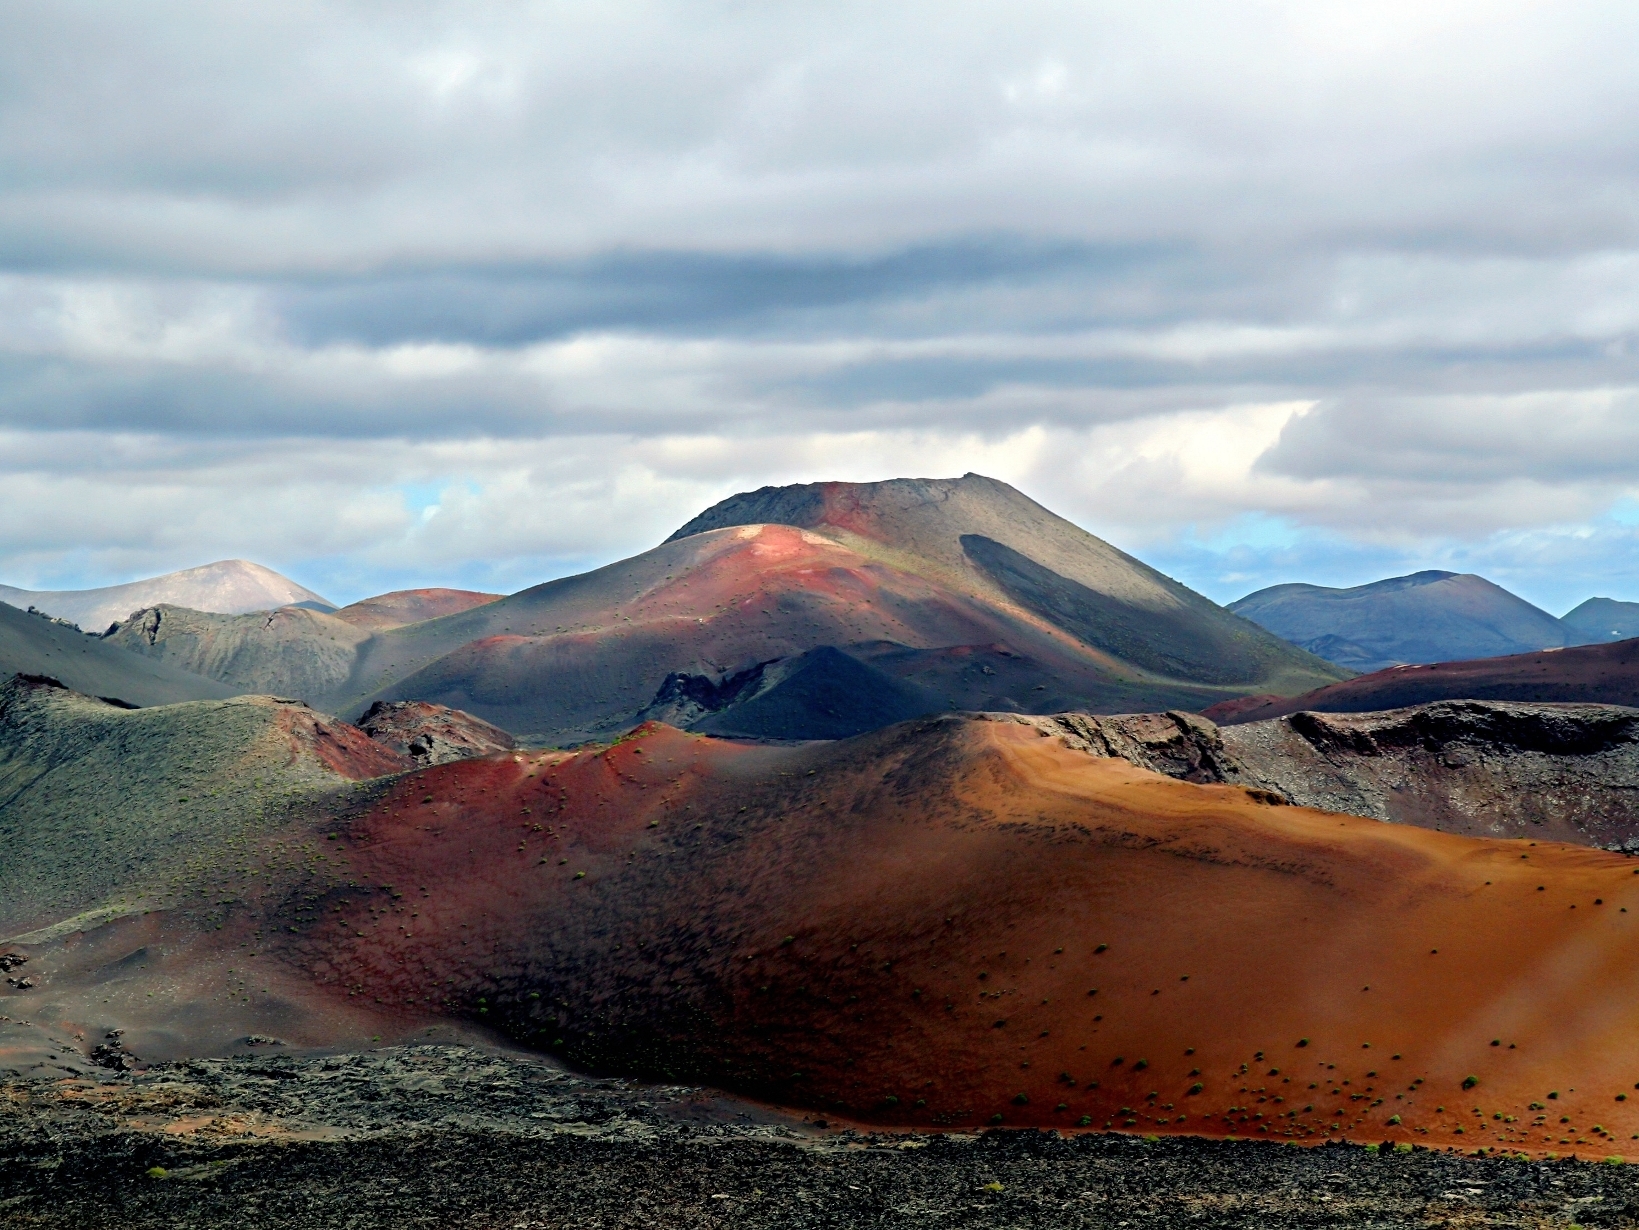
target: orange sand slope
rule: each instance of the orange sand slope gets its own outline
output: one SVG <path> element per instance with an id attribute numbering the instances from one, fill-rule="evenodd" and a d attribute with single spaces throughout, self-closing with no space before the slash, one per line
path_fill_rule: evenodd
<path id="1" fill-rule="evenodd" d="M 610 749 L 461 762 L 405 776 L 337 832 L 334 879 L 289 893 L 274 916 L 286 955 L 321 992 L 403 1015 L 466 1014 L 595 1068 L 696 1080 L 841 1116 L 909 1126 L 1051 1125 L 1315 1140 L 1343 1136 L 1476 1146 L 1611 1152 L 1639 1131 L 1639 872 L 1625 857 L 1576 847 L 1474 839 L 1266 803 L 1241 788 L 1185 784 L 1074 751 L 1022 724 L 954 716 L 909 723 L 841 743 L 800 748 L 747 747 L 650 726 Z"/>

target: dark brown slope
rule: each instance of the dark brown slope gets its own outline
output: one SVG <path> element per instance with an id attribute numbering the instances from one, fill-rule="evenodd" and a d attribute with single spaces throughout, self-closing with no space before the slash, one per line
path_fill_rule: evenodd
<path id="1" fill-rule="evenodd" d="M 1258 721 L 1304 710 L 1343 713 L 1385 710 L 1453 699 L 1639 705 L 1639 638 L 1606 645 L 1591 645 L 1503 657 L 1390 668 L 1293 697 L 1272 696 L 1223 702 L 1203 710 L 1206 716 L 1224 724 Z"/>
<path id="2" fill-rule="evenodd" d="M 236 689 L 167 662 L 151 660 L 86 634 L 62 622 L 0 603 L 0 681 L 15 673 L 53 677 L 88 695 L 116 698 L 128 704 L 146 706 L 233 695 Z"/>

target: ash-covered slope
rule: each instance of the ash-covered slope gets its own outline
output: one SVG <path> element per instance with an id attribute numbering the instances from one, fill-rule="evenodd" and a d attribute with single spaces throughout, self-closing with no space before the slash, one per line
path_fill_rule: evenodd
<path id="1" fill-rule="evenodd" d="M 128 704 L 142 706 L 167 704 L 188 700 L 222 698 L 233 694 L 236 689 L 164 661 L 156 661 L 130 652 L 45 615 L 28 613 L 0 602 L 0 682 L 14 674 L 50 676 L 87 695 L 114 698 Z"/>
<path id="2" fill-rule="evenodd" d="M 829 651 L 802 669 L 815 701 L 805 723 L 796 686 L 786 688 L 777 725 L 791 738 L 860 731 L 880 712 L 903 718 L 911 709 L 1120 710 L 1200 705 L 1249 691 L 1294 690 L 1341 673 L 1186 590 L 990 479 L 782 488 L 718 506 L 704 521 L 732 523 L 678 536 L 652 551 L 592 573 L 546 584 L 460 614 L 385 632 L 362 644 L 347 688 L 324 701 L 337 712 L 356 713 L 377 699 L 426 699 L 468 711 L 530 740 L 562 744 L 614 733 L 687 691 L 701 722 L 740 732 L 769 729 L 766 703 L 735 683 L 762 669 L 782 678 L 805 653 Z M 873 680 L 856 705 L 846 703 L 851 678 Z M 765 716 L 717 712 L 742 700 L 757 704 Z M 737 520 L 764 513 L 813 526 Z"/>
<path id="3" fill-rule="evenodd" d="M 103 638 L 120 648 L 225 683 L 235 690 L 291 696 L 320 705 L 345 689 L 357 664 L 359 647 L 377 632 L 464 611 L 495 600 L 497 595 L 455 590 L 410 590 L 381 595 L 330 613 L 289 605 L 245 614 L 221 614 L 166 604 L 139 610 L 109 628 Z"/>
<path id="4" fill-rule="evenodd" d="M 1427 571 L 1346 589 L 1289 583 L 1258 591 L 1229 604 L 1229 609 L 1293 643 L 1350 670 L 1373 671 L 1395 665 L 1493 657 L 1558 647 L 1568 644 L 1566 628 L 1556 618 L 1482 577 L 1441 571 Z"/>
<path id="5" fill-rule="evenodd" d="M 199 884 L 195 873 L 236 859 L 239 841 L 284 819 L 293 804 L 329 794 L 349 782 L 407 769 L 411 763 L 352 727 L 292 702 L 254 696 L 128 710 L 69 690 L 51 680 L 18 676 L 0 684 L 0 936 L 62 921 L 94 906 L 123 911 L 182 904 Z"/>
<path id="6" fill-rule="evenodd" d="M 74 623 L 91 632 L 99 632 L 141 608 L 167 604 L 205 612 L 236 613 L 273 609 L 285 605 L 305 605 L 330 612 L 335 604 L 270 569 L 245 560 L 227 560 L 120 585 L 75 591 L 33 591 L 0 585 L 0 601 L 26 609 L 29 605 Z"/>
<path id="7" fill-rule="evenodd" d="M 1363 713 L 1457 699 L 1639 706 L 1639 638 L 1602 645 L 1591 645 L 1497 658 L 1403 666 L 1379 671 L 1293 697 L 1263 696 L 1220 702 L 1201 710 L 1208 718 L 1228 725 L 1258 721 L 1306 710 L 1336 713 Z"/>
<path id="8" fill-rule="evenodd" d="M 110 627 L 105 636 L 106 644 L 225 683 L 235 691 L 282 695 L 318 704 L 344 686 L 353 671 L 359 645 L 368 639 L 372 631 L 332 614 L 292 606 L 240 615 L 209 613 L 168 604 L 133 612 L 129 618 Z"/>

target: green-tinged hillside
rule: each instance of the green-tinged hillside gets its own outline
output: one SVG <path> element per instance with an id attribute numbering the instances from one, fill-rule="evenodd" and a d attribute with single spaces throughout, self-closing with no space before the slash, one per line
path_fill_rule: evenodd
<path id="1" fill-rule="evenodd" d="M 183 703 L 138 710 L 124 709 L 37 678 L 15 677 L 0 685 L 0 937 L 47 925 L 101 905 L 123 910 L 178 903 L 194 884 L 192 872 L 209 869 L 213 882 L 232 869 L 241 843 L 284 817 L 289 807 L 349 788 L 352 781 L 398 771 L 409 763 L 353 728 L 298 704 L 257 696 Z"/>

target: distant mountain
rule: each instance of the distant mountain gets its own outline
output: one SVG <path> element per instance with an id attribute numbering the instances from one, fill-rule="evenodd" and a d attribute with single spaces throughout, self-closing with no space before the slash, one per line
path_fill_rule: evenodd
<path id="1" fill-rule="evenodd" d="M 81 632 L 50 616 L 29 613 L 0 602 L 0 683 L 13 674 L 53 678 L 80 693 L 142 707 L 185 701 L 225 698 L 240 690 L 189 671 L 171 662 L 153 660 Z"/>
<path id="2" fill-rule="evenodd" d="M 1285 643 L 1046 510 L 1006 484 L 970 474 L 959 479 L 769 488 L 724 500 L 649 552 L 586 574 L 550 582 L 492 602 L 477 594 L 385 604 L 392 612 L 364 617 L 382 598 L 331 614 L 283 611 L 263 617 L 200 615 L 162 606 L 122 625 L 111 637 L 126 647 L 246 688 L 299 697 L 332 712 L 355 716 L 377 701 L 427 700 L 475 715 L 525 740 L 562 745 L 604 736 L 650 716 L 703 731 L 788 739 L 840 737 L 930 711 L 983 709 L 1028 712 L 1192 709 L 1247 692 L 1293 694 L 1339 679 L 1346 673 Z M 407 613 L 442 616 L 390 626 Z"/>
<path id="3" fill-rule="evenodd" d="M 1363 713 L 1454 700 L 1605 704 L 1639 707 L 1639 638 L 1607 644 L 1579 646 L 1511 656 L 1393 667 L 1293 697 L 1242 698 L 1218 703 L 1202 711 L 1210 720 L 1226 725 L 1258 721 L 1298 712 Z"/>
<path id="4" fill-rule="evenodd" d="M 32 606 L 48 614 L 76 623 L 89 632 L 100 632 L 142 608 L 165 604 L 207 612 L 234 614 L 298 605 L 324 611 L 335 611 L 335 605 L 314 592 L 261 565 L 242 560 L 228 560 L 115 586 L 73 591 L 33 591 L 0 585 L 0 601 L 22 609 Z"/>
<path id="5" fill-rule="evenodd" d="M 1639 637 L 1639 603 L 1595 597 L 1587 600 L 1562 617 L 1561 622 L 1568 630 L 1568 644 L 1592 644 Z"/>
<path id="6" fill-rule="evenodd" d="M 1578 642 L 1556 618 L 1479 575 L 1426 571 L 1345 589 L 1294 583 L 1269 587 L 1229 604 L 1228 609 L 1318 656 L 1352 670 L 1369 672 L 1400 664 L 1465 660 L 1530 652 Z"/>

